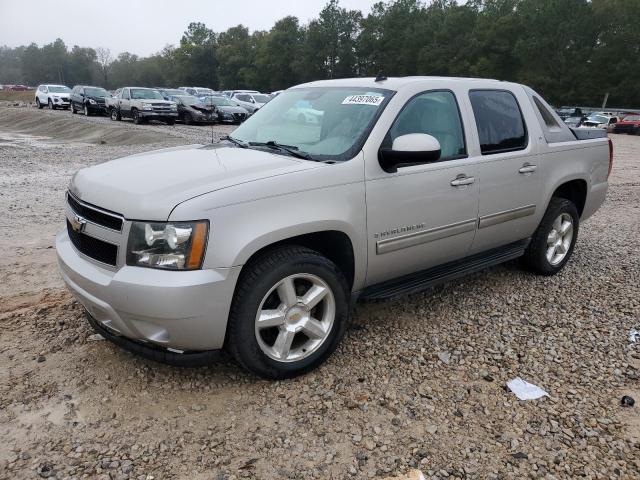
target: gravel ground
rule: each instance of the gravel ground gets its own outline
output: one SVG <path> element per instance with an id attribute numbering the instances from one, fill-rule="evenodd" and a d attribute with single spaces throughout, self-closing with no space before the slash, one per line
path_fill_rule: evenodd
<path id="1" fill-rule="evenodd" d="M 0 109 L 0 208 L 3 212 L 0 245 L 4 253 L 0 266 L 0 388 L 0 478 L 209 479 L 307 479 L 382 478 L 418 468 L 429 478 L 640 478 L 640 406 L 620 407 L 620 399 L 625 393 L 640 401 L 640 345 L 628 342 L 628 330 L 640 327 L 640 137 L 612 135 L 616 156 L 607 203 L 582 228 L 573 259 L 562 273 L 550 279 L 522 272 L 513 262 L 424 293 L 388 302 L 358 305 L 353 326 L 334 356 L 317 371 L 295 380 L 275 383 L 257 380 L 227 360 L 203 369 L 179 369 L 148 362 L 103 341 L 93 341 L 79 305 L 68 295 L 56 275 L 52 239 L 61 224 L 64 188 L 75 169 L 154 146 L 205 141 L 211 130 L 194 127 L 134 126 L 93 118 L 73 118 L 66 112 L 11 111 Z M 112 130 L 109 135 L 158 135 L 157 141 L 138 144 L 73 143 L 15 136 L 17 121 L 55 122 L 63 115 L 71 123 Z M 550 396 L 524 403 L 505 390 L 505 382 L 517 376 L 543 387 Z"/>

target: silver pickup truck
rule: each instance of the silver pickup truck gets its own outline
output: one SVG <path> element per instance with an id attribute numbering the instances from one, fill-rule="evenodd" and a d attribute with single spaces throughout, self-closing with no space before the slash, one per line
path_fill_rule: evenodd
<path id="1" fill-rule="evenodd" d="M 131 118 L 135 124 L 141 124 L 149 120 L 156 120 L 161 121 L 169 125 L 173 125 L 178 118 L 178 108 L 175 102 L 164 99 L 160 92 L 154 89 L 138 87 L 125 87 L 117 90 L 111 98 L 105 98 L 105 107 L 112 120 L 117 121 L 127 118 Z"/>
<path id="2" fill-rule="evenodd" d="M 245 368 L 267 378 L 288 378 L 316 367 L 334 351 L 346 330 L 352 304 L 357 300 L 384 299 L 421 290 L 476 270 L 521 257 L 524 267 L 540 275 L 556 275 L 568 261 L 575 246 L 580 222 L 592 215 L 604 201 L 612 162 L 612 147 L 603 130 L 571 130 L 536 92 L 523 85 L 492 80 L 424 77 L 388 78 L 319 81 L 291 88 L 273 99 L 223 141 L 215 144 L 166 149 L 127 157 L 78 171 L 72 178 L 66 199 L 66 227 L 55 243 L 62 275 L 69 288 L 86 309 L 89 321 L 98 332 L 122 347 L 167 363 L 196 365 L 209 362 L 223 347 Z M 289 115 L 303 108 L 313 109 L 314 115 Z"/>

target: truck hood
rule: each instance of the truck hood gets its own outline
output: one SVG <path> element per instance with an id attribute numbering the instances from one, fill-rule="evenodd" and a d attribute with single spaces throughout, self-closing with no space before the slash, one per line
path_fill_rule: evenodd
<path id="1" fill-rule="evenodd" d="M 122 158 L 80 170 L 73 177 L 69 188 L 74 195 L 83 201 L 120 214 L 129 219 L 165 221 L 175 206 L 193 197 L 240 184 L 247 184 L 247 189 L 252 189 L 250 183 L 266 178 L 318 167 L 322 164 L 257 150 L 223 146 L 216 144 L 207 146 L 195 145 L 165 149 Z"/>

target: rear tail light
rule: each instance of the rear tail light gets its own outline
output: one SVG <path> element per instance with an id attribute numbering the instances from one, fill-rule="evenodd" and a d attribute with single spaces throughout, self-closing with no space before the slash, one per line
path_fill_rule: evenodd
<path id="1" fill-rule="evenodd" d="M 613 163 L 613 144 L 611 138 L 608 139 L 609 151 L 609 164 L 607 178 L 608 179 L 610 174 L 611 174 Z"/>

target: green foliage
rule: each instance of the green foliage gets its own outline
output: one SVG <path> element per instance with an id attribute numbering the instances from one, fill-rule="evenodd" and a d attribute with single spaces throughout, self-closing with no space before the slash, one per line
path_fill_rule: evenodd
<path id="1" fill-rule="evenodd" d="M 167 46 L 157 54 L 144 58 L 125 52 L 113 60 L 107 50 L 66 46 L 60 39 L 41 47 L 34 44 L 14 48 L 0 47 L 0 83 L 24 83 L 34 85 L 44 82 L 91 83 L 114 88 L 125 85 L 160 86 L 197 85 L 219 89 L 248 88 L 271 91 L 318 79 L 384 74 L 388 76 L 429 75 L 485 77 L 521 82 L 531 86 L 555 104 L 599 104 L 606 92 L 610 92 L 609 105 L 640 107 L 640 90 L 637 86 L 640 72 L 640 0 L 468 0 L 460 4 L 455 0 L 389 0 L 376 3 L 367 14 L 341 7 L 338 0 L 329 0 L 316 19 L 302 26 L 297 18 L 289 16 L 277 21 L 269 31 L 251 31 L 241 24 L 217 34 L 202 23 L 190 23 L 177 46 Z"/>

